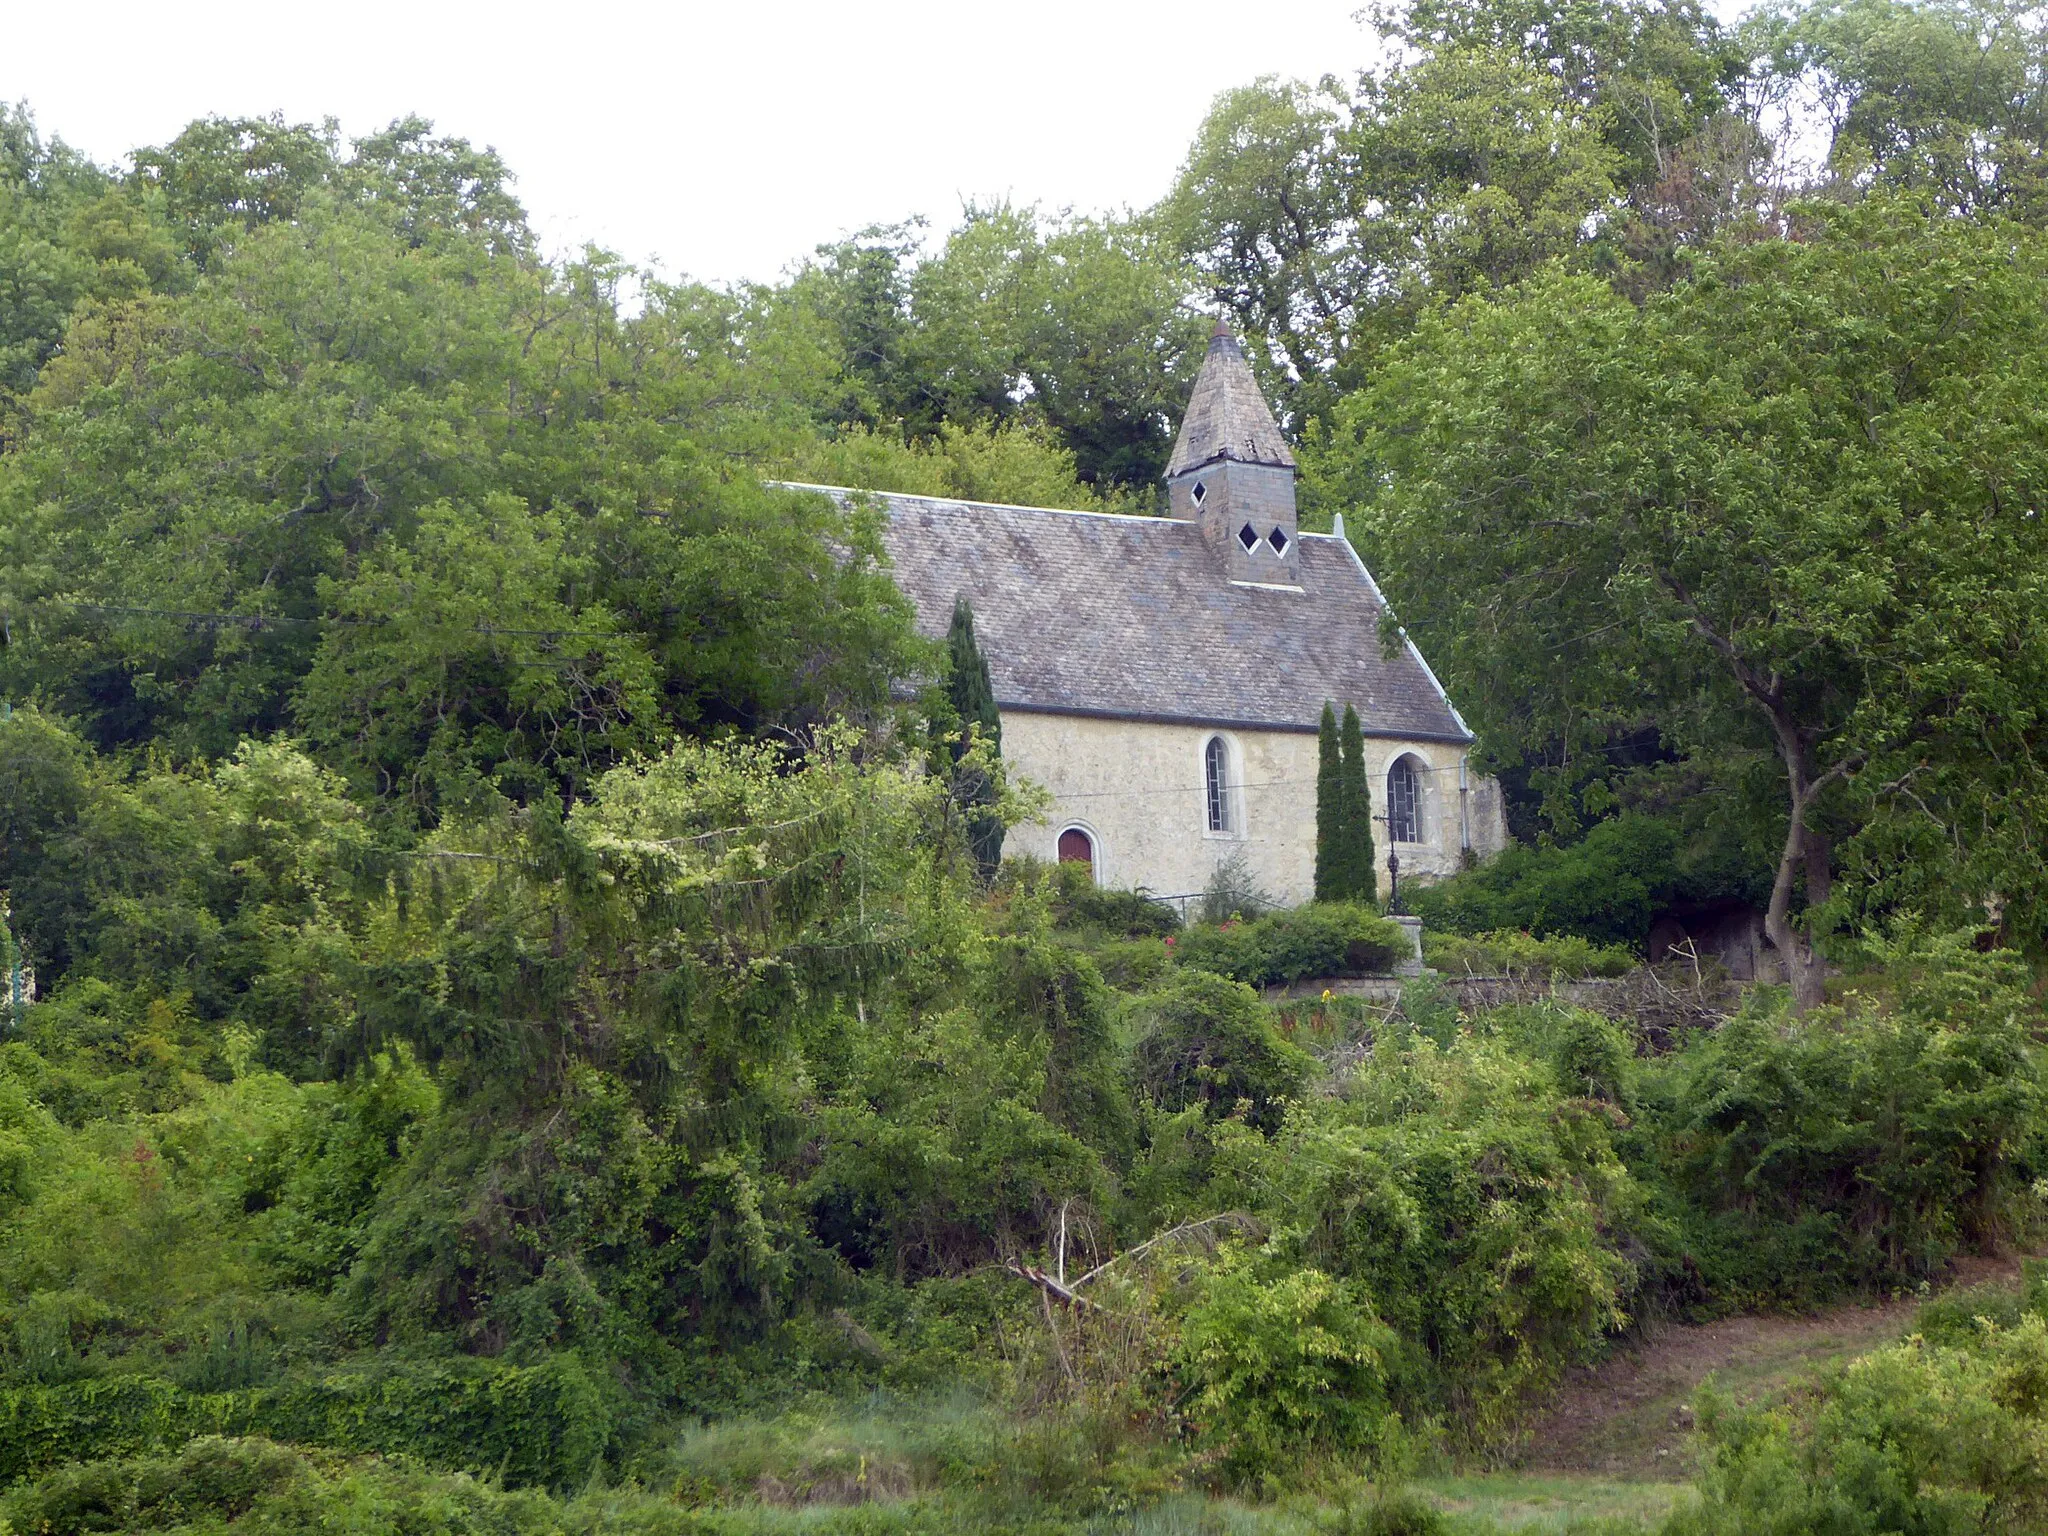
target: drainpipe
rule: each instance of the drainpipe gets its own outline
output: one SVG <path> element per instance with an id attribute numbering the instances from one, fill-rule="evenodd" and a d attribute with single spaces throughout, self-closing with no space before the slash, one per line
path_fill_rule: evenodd
<path id="1" fill-rule="evenodd" d="M 1459 765 L 1460 821 L 1461 827 L 1461 852 L 1469 853 L 1471 849 L 1471 839 L 1469 815 L 1469 803 L 1468 754 L 1461 754 Z"/>

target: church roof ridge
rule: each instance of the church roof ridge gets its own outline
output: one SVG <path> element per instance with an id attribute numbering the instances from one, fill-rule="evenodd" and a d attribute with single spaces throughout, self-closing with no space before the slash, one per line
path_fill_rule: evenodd
<path id="1" fill-rule="evenodd" d="M 762 482 L 769 488 L 801 492 L 823 493 L 836 498 L 868 496 L 889 502 L 919 502 L 989 511 L 1035 513 L 1067 517 L 1094 518 L 1142 524 L 1166 525 L 1178 521 L 1162 513 L 1119 513 L 1090 509 L 1052 507 L 1033 504 L 987 502 L 964 497 L 905 492 L 884 491 L 812 482 L 771 480 Z M 1301 529 L 1295 537 L 1307 539 L 1349 541 L 1341 531 L 1320 531 Z"/>
<path id="2" fill-rule="evenodd" d="M 1213 462 L 1224 460 L 1292 469 L 1297 465 L 1239 343 L 1223 318 L 1218 316 L 1165 472 L 1168 479 Z"/>
<path id="3" fill-rule="evenodd" d="M 1162 514 L 1108 512 L 1091 509 L 1063 508 L 1026 504 L 986 502 L 962 497 L 905 492 L 879 491 L 872 489 L 793 481 L 766 481 L 770 488 L 795 491 L 824 493 L 835 497 L 870 496 L 891 501 L 915 501 L 993 511 L 1039 513 L 1063 516 L 1098 518 L 1144 523 L 1158 523 L 1172 521 Z"/>

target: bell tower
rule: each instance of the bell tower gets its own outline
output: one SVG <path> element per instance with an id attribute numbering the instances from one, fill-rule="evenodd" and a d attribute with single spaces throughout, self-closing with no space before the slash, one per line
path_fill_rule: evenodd
<path id="1" fill-rule="evenodd" d="M 1219 317 L 1195 383 L 1166 472 L 1171 517 L 1197 522 L 1231 580 L 1297 585 L 1299 572 L 1295 462 L 1237 340 Z"/>

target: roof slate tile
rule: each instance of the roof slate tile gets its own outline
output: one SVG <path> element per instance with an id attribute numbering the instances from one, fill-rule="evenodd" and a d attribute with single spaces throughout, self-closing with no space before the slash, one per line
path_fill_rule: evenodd
<path id="1" fill-rule="evenodd" d="M 1380 643 L 1380 595 L 1346 542 L 1332 535 L 1302 535 L 1298 589 L 1229 581 L 1194 522 L 1083 513 L 817 487 L 791 487 L 827 491 L 842 502 L 869 493 L 887 509 L 884 538 L 897 582 L 913 603 L 921 632 L 943 637 L 958 595 L 969 598 L 999 706 L 1016 710 L 1313 732 L 1325 701 L 1354 704 L 1369 735 L 1466 742 L 1468 733 L 1412 645 L 1387 652 Z"/>

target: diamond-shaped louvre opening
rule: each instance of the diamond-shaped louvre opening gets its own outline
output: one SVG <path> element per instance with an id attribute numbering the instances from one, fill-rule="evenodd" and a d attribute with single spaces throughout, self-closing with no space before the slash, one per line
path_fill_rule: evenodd
<path id="1" fill-rule="evenodd" d="M 1237 536 L 1239 541 L 1245 550 L 1249 552 L 1255 548 L 1259 541 L 1259 536 L 1251 524 L 1247 523 L 1241 527 Z"/>
<path id="2" fill-rule="evenodd" d="M 1194 504 L 1199 507 L 1204 503 L 1206 496 L 1206 484 L 1198 480 L 1193 487 L 1191 493 Z"/>
<path id="3" fill-rule="evenodd" d="M 1267 536 L 1268 541 L 1275 552 L 1283 555 L 1290 540 L 1282 528 L 1275 526 Z"/>

